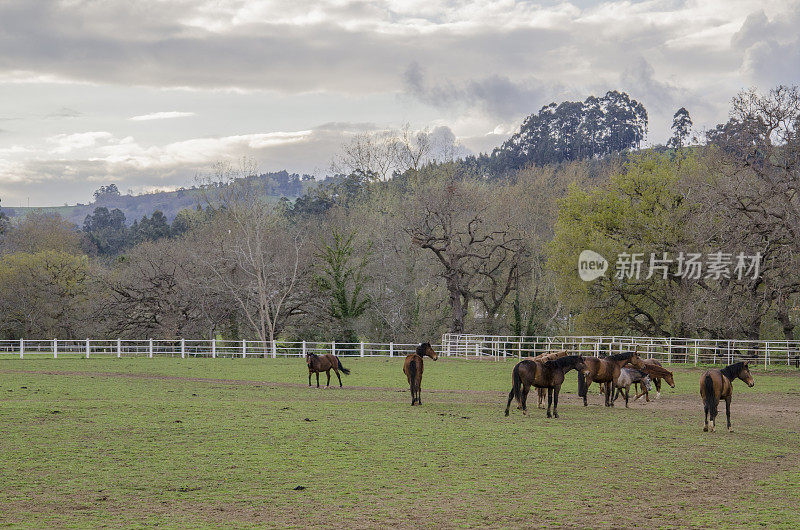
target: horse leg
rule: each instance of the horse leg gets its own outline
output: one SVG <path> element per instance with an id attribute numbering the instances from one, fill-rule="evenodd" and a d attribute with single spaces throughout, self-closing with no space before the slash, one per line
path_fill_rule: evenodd
<path id="1" fill-rule="evenodd" d="M 313 371 L 309 370 L 308 378 L 309 386 L 310 388 L 312 385 L 311 381 L 312 377 L 312 372 Z"/>
<path id="2" fill-rule="evenodd" d="M 655 400 L 656 399 L 660 398 L 661 380 L 661 378 L 655 378 L 654 381 L 657 392 L 656 396 Z"/>
<path id="3" fill-rule="evenodd" d="M 545 390 L 543 389 L 537 389 L 538 399 L 538 408 L 543 410 L 544 406 L 543 404 L 545 395 Z"/>
<path id="4" fill-rule="evenodd" d="M 625 388 L 625 404 L 626 408 L 629 408 L 629 388 Z"/>
<path id="5" fill-rule="evenodd" d="M 553 415 L 554 419 L 559 417 L 557 411 L 558 402 L 558 398 L 560 390 L 560 386 L 554 388 L 553 393 Z"/>
<path id="6" fill-rule="evenodd" d="M 550 386 L 547 389 L 547 394 L 548 402 L 546 416 L 548 418 L 552 418 L 551 409 L 553 398 L 553 390 Z"/>
<path id="7" fill-rule="evenodd" d="M 316 387 L 319 388 L 320 388 L 319 381 L 319 372 L 316 372 Z"/>
<path id="8" fill-rule="evenodd" d="M 421 381 L 419 381 L 417 385 L 417 404 L 419 405 L 423 404 L 421 402 Z"/>
<path id="9" fill-rule="evenodd" d="M 505 416 L 509 416 L 509 412 L 510 406 L 511 403 L 514 398 L 514 392 L 513 387 L 512 389 L 509 393 L 509 395 L 506 409 L 505 410 Z"/>
<path id="10" fill-rule="evenodd" d="M 731 425 L 730 414 L 731 397 L 730 395 L 725 398 L 726 404 L 726 405 L 727 427 L 729 432 L 733 432 Z"/>
<path id="11" fill-rule="evenodd" d="M 588 375 L 585 379 L 585 393 L 583 397 L 583 402 L 584 406 L 588 406 L 588 402 L 587 398 L 588 396 L 589 388 L 592 382 L 589 376 Z"/>
<path id="12" fill-rule="evenodd" d="M 704 432 L 708 432 L 709 428 L 709 417 L 708 419 L 709 413 L 709 409 L 704 400 L 704 426 L 703 430 Z"/>
<path id="13" fill-rule="evenodd" d="M 614 405 L 613 401 L 611 397 L 613 393 L 613 386 L 612 382 L 608 382 L 607 384 L 606 382 L 606 398 L 607 406 L 613 407 Z"/>
<path id="14" fill-rule="evenodd" d="M 330 367 L 326 372 L 327 377 L 326 388 L 328 388 L 330 383 Z"/>
<path id="15" fill-rule="evenodd" d="M 342 383 L 341 378 L 339 373 L 338 368 L 334 367 L 333 369 L 338 380 L 340 385 L 340 389 L 342 387 Z"/>
<path id="16" fill-rule="evenodd" d="M 710 420 L 710 432 L 715 432 L 715 422 L 716 416 L 717 415 L 712 412 Z M 717 409 L 718 411 L 718 406 L 719 400 L 717 400 Z M 717 397 L 713 397 L 714 400 Z"/>
<path id="17" fill-rule="evenodd" d="M 526 401 L 527 403 L 527 396 L 530 389 L 530 385 L 524 383 L 523 386 L 520 405 L 524 415 L 528 416 Z"/>

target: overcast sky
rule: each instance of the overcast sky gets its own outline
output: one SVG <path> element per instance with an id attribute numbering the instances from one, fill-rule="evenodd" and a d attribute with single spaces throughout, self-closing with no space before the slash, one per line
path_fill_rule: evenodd
<path id="1" fill-rule="evenodd" d="M 699 131 L 726 120 L 730 98 L 741 88 L 800 83 L 800 4 L 797 0 L 597 1 L 590 0 L 521 2 L 506 0 L 316 1 L 178 0 L 0 0 L 0 197 L 4 206 L 49 205 L 90 201 L 92 190 L 113 182 L 124 192 L 190 185 L 216 161 L 252 155 L 264 171 L 284 169 L 324 176 L 338 147 L 358 131 L 410 126 L 417 129 L 448 126 L 463 146 L 474 152 L 490 150 L 518 128 L 522 119 L 545 104 L 620 89 L 644 103 L 650 115 L 649 143 L 665 142 L 674 110 L 685 105 Z"/>

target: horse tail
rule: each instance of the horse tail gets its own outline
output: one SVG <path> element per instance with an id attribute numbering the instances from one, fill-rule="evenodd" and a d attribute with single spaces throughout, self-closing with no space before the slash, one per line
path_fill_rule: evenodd
<path id="1" fill-rule="evenodd" d="M 412 389 L 416 381 L 416 374 L 417 370 L 416 363 L 413 358 L 408 364 L 408 378 L 412 387 Z"/>
<path id="2" fill-rule="evenodd" d="M 519 363 L 514 368 L 512 374 L 512 392 L 515 399 L 520 406 L 521 404 L 521 394 L 522 380 L 519 371 Z"/>
<path id="3" fill-rule="evenodd" d="M 715 394 L 713 380 L 709 374 L 705 378 L 703 383 L 705 390 L 705 405 L 708 409 L 709 413 L 712 418 L 716 416 L 717 412 L 717 402 Z"/>
<path id="4" fill-rule="evenodd" d="M 578 393 L 579 397 L 586 397 L 587 393 L 587 389 L 586 385 L 585 376 L 582 370 L 578 369 Z"/>
<path id="5" fill-rule="evenodd" d="M 338 369 L 346 375 L 348 375 L 350 374 L 350 370 L 343 367 L 342 363 L 341 362 L 337 356 Z"/>

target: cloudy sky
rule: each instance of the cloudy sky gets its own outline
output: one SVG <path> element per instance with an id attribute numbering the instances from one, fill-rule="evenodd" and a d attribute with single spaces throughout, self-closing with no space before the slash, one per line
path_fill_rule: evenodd
<path id="1" fill-rule="evenodd" d="M 414 129 L 449 127 L 464 147 L 474 152 L 490 150 L 518 128 L 522 118 L 552 100 L 579 99 L 611 89 L 624 90 L 644 103 L 650 114 L 649 144 L 666 141 L 673 112 L 686 105 L 699 131 L 726 120 L 730 98 L 741 88 L 800 83 L 800 3 L 796 0 L 523 1 L 503 0 L 314 1 L 194 0 L 0 0 L 0 198 L 5 206 L 62 204 L 88 201 L 94 188 L 114 182 L 124 192 L 189 185 L 217 161 L 251 155 L 264 171 L 284 169 L 324 176 L 337 149 L 354 134 L 410 125 Z"/>

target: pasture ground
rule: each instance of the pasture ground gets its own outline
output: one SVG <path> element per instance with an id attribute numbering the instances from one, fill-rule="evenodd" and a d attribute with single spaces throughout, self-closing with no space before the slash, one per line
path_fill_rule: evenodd
<path id="1" fill-rule="evenodd" d="M 606 409 L 594 386 L 587 409 L 577 399 L 575 372 L 569 374 L 559 409 L 562 418 L 548 421 L 534 403 L 528 418 L 514 408 L 509 418 L 502 416 L 514 361 L 500 362 L 445 359 L 426 362 L 421 406 L 412 409 L 400 359 L 342 359 L 353 375 L 342 377 L 346 388 L 308 389 L 304 359 L 0 359 L 0 525 L 29 527 L 56 526 L 194 527 L 201 526 L 487 527 L 554 526 L 601 527 L 676 527 L 800 527 L 800 372 L 753 370 L 757 385 L 751 390 L 739 381 L 734 384 L 733 433 L 725 432 L 723 403 L 716 433 L 703 433 L 698 369 L 676 368 L 676 390 L 666 388 L 660 400 Z"/>

